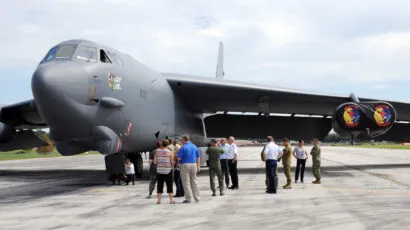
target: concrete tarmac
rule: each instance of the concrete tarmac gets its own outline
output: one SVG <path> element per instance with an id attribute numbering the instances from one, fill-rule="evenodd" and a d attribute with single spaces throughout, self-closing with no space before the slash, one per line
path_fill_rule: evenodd
<path id="1" fill-rule="evenodd" d="M 305 183 L 293 184 L 293 190 L 279 190 L 277 195 L 265 194 L 265 174 L 264 163 L 260 161 L 260 147 L 240 147 L 239 170 L 240 190 L 235 191 L 227 190 L 225 196 L 210 197 L 208 170 L 203 167 L 198 179 L 201 196 L 200 203 L 182 204 L 182 198 L 176 198 L 177 205 L 170 205 L 167 198 L 163 198 L 163 204 L 156 206 L 156 198 L 146 199 L 148 188 L 148 177 L 138 179 L 135 186 L 112 186 L 106 179 L 103 156 L 97 155 L 11 161 L 0 162 L 0 229 L 234 229 L 400 229 L 410 229 L 410 151 L 329 147 L 322 147 L 322 185 L 310 184 L 313 179 L 310 158 L 305 173 Z M 280 162 L 279 175 L 280 186 L 286 182 Z M 293 158 L 293 174 L 296 160 Z"/>

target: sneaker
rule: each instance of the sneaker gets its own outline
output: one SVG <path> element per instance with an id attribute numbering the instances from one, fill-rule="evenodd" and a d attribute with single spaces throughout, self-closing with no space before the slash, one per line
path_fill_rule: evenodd
<path id="1" fill-rule="evenodd" d="M 146 197 L 146 199 L 151 199 L 152 198 L 152 194 L 148 194 Z"/>
<path id="2" fill-rule="evenodd" d="M 186 204 L 190 204 L 192 202 L 188 200 L 184 200 L 182 203 Z"/>

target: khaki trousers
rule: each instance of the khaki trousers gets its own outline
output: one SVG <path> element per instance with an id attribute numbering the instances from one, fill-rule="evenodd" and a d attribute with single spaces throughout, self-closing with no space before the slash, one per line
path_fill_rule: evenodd
<path id="1" fill-rule="evenodd" d="M 182 164 L 180 165 L 181 171 L 181 176 L 183 187 L 185 194 L 185 199 L 189 201 L 191 201 L 193 196 L 196 201 L 200 201 L 200 196 L 197 184 L 196 173 L 197 175 L 197 167 L 196 163 L 188 163 L 186 164 Z"/>

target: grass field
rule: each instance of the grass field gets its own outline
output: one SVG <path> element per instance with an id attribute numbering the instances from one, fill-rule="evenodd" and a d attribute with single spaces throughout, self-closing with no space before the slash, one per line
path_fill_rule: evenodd
<path id="1" fill-rule="evenodd" d="M 390 144 L 376 144 L 364 143 L 362 144 L 356 144 L 352 146 L 353 145 L 343 144 L 334 144 L 331 146 L 349 147 L 369 148 L 373 148 L 388 149 L 397 149 L 410 150 L 410 146 L 406 145 L 396 144 L 388 143 Z"/>
<path id="2" fill-rule="evenodd" d="M 17 151 L 4 152 L 0 152 L 0 161 L 11 160 L 33 159 L 36 158 L 47 158 L 60 157 L 63 156 L 56 151 L 52 151 L 54 152 L 44 154 L 42 153 L 38 153 L 34 151 L 29 151 L 15 150 Z M 99 154 L 99 153 L 94 151 L 89 151 L 91 152 L 80 154 L 81 155 Z"/>

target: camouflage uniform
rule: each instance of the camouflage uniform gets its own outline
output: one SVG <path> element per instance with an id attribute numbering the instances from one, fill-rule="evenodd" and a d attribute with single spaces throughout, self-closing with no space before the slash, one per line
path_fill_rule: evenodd
<path id="1" fill-rule="evenodd" d="M 321 156 L 320 158 L 321 152 L 321 150 L 319 146 L 315 144 L 311 151 L 312 161 L 312 165 L 313 173 L 316 179 L 315 183 L 316 182 L 320 182 L 321 178 L 320 168 L 321 160 Z"/>
<path id="2" fill-rule="evenodd" d="M 223 149 L 217 146 L 210 146 L 206 151 L 206 153 L 209 157 L 209 166 L 210 186 L 214 196 L 215 192 L 216 193 L 214 177 L 217 176 L 219 184 L 220 192 L 221 195 L 223 195 L 223 190 L 224 186 L 223 183 L 223 179 L 220 161 L 220 155 L 224 153 Z"/>
<path id="3" fill-rule="evenodd" d="M 290 145 L 286 146 L 283 150 L 283 152 L 282 161 L 284 173 L 287 179 L 287 184 L 282 187 L 287 188 L 291 188 L 291 166 L 292 152 L 292 148 Z"/>
<path id="4" fill-rule="evenodd" d="M 157 149 L 155 149 L 151 151 L 149 155 L 149 159 L 150 161 L 151 159 L 152 163 L 150 166 L 150 174 L 149 172 L 150 178 L 149 189 L 149 193 L 148 197 L 150 197 L 152 194 L 155 188 L 155 187 L 157 180 L 157 176 L 156 178 L 157 172 L 156 167 L 153 163 L 155 154 Z"/>

